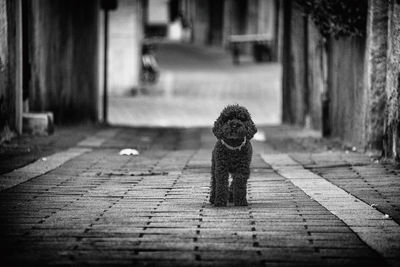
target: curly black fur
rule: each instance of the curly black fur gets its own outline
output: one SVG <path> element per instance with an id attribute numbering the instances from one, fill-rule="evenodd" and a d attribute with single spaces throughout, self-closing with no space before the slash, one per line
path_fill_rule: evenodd
<path id="1" fill-rule="evenodd" d="M 212 130 L 218 140 L 215 145 L 212 155 L 211 180 L 211 187 L 210 202 L 216 206 L 226 206 L 228 201 L 232 202 L 237 206 L 247 206 L 246 196 L 247 188 L 247 183 L 250 173 L 250 166 L 252 155 L 252 148 L 250 140 L 257 131 L 257 129 L 247 109 L 238 105 L 230 105 L 225 107 L 216 121 Z M 233 150 L 224 145 L 222 140 L 231 147 L 238 147 L 246 140 L 245 144 L 238 150 Z M 229 188 L 229 173 L 232 177 L 232 182 Z"/>

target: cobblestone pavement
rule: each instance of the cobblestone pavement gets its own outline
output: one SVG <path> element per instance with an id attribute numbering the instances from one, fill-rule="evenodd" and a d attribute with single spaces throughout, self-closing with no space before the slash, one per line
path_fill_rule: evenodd
<path id="1" fill-rule="evenodd" d="M 0 143 L 0 174 L 12 171 L 17 168 L 22 167 L 39 158 L 46 157 L 56 152 L 64 150 L 75 145 L 75 144 L 88 136 L 93 135 L 100 127 L 94 127 L 91 125 L 74 125 L 76 126 L 61 127 L 57 127 L 53 135 L 49 136 L 39 136 L 23 135 L 18 138 L 13 139 L 9 142 Z"/>
<path id="2" fill-rule="evenodd" d="M 0 177 L 3 188 L 0 192 L 1 258 L 2 265 L 92 265 L 177 266 L 400 266 L 400 190 L 399 170 L 388 164 L 382 164 L 361 153 L 347 152 L 340 149 L 328 150 L 315 133 L 283 126 L 263 128 L 267 142 L 252 141 L 254 152 L 248 189 L 249 206 L 216 208 L 208 204 L 210 156 L 215 139 L 208 128 L 188 129 L 112 128 L 102 130 L 71 147 L 47 157 L 46 162 L 41 159 Z M 139 150 L 140 156 L 119 156 L 119 150 L 129 147 Z M 16 176 L 20 180 L 13 182 Z"/>

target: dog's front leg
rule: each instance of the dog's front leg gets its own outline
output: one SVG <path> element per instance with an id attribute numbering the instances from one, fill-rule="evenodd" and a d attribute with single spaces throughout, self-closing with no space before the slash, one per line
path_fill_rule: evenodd
<path id="1" fill-rule="evenodd" d="M 214 204 L 215 200 L 215 189 L 216 185 L 215 178 L 216 174 L 215 163 L 215 158 L 214 153 L 213 151 L 212 158 L 211 175 L 210 192 L 210 198 L 209 200 L 211 204 Z"/>
<path id="2" fill-rule="evenodd" d="M 225 166 L 217 165 L 215 171 L 215 192 L 214 205 L 217 206 L 225 206 L 227 205 L 229 190 L 228 186 L 229 184 L 229 174 L 227 169 Z"/>
<path id="3" fill-rule="evenodd" d="M 247 181 L 249 177 L 249 173 L 236 173 L 232 175 L 233 181 L 232 180 L 233 186 L 233 202 L 235 206 L 247 206 L 248 204 L 246 196 L 247 194 Z"/>

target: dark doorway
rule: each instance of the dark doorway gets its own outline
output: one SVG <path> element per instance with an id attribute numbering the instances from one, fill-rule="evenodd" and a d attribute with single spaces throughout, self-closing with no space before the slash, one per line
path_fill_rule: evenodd
<path id="1" fill-rule="evenodd" d="M 169 5 L 169 11 L 170 21 L 174 21 L 179 15 L 180 11 L 179 5 L 179 1 L 177 0 L 170 0 Z"/>
<path id="2" fill-rule="evenodd" d="M 223 23 L 223 1 L 221 0 L 209 0 L 209 10 L 210 8 L 209 19 L 210 29 L 208 39 L 208 43 L 218 45 L 222 43 Z"/>

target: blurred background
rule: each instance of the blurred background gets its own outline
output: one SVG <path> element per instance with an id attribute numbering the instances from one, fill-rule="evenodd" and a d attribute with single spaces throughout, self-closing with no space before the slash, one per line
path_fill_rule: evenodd
<path id="1" fill-rule="evenodd" d="M 113 125 L 148 126 L 211 126 L 223 107 L 229 104 L 237 103 L 248 107 L 256 123 L 263 124 L 280 124 L 280 65 L 272 62 L 277 60 L 278 42 L 277 16 L 278 8 L 275 0 L 255 1 L 231 1 L 159 0 L 137 1 L 119 0 L 117 9 L 110 13 L 109 28 L 110 33 L 109 46 L 109 113 L 108 122 Z M 233 50 L 235 45 L 237 50 L 234 59 Z"/>

